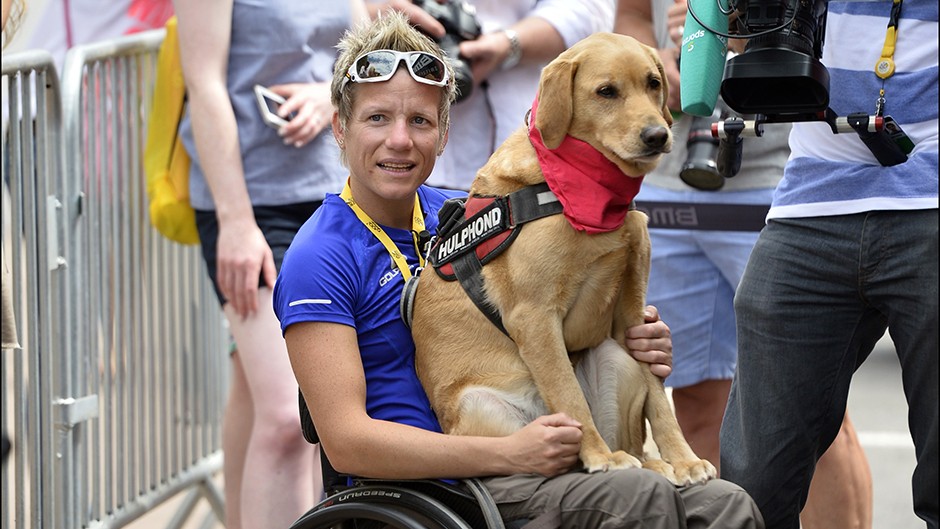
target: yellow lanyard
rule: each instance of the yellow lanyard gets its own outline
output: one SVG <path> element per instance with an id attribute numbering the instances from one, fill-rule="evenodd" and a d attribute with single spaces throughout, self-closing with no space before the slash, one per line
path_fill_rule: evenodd
<path id="1" fill-rule="evenodd" d="M 902 0 L 893 0 L 892 10 L 888 23 L 885 40 L 881 56 L 875 65 L 874 71 L 876 75 L 884 81 L 892 76 L 895 71 L 895 63 L 893 59 L 896 47 L 898 29 Z M 883 109 L 885 92 L 883 81 L 877 107 L 877 114 L 881 116 Z"/>
<path id="2" fill-rule="evenodd" d="M 380 225 L 371 219 L 358 205 L 353 198 L 349 184 L 348 179 L 340 196 L 352 210 L 363 225 L 367 227 L 383 245 L 397 266 L 406 282 L 412 277 L 406 258 Z M 425 267 L 425 260 L 418 245 L 417 234 L 425 230 L 425 223 L 417 193 L 415 193 L 412 228 L 412 235 L 417 253 L 420 267 Z"/>

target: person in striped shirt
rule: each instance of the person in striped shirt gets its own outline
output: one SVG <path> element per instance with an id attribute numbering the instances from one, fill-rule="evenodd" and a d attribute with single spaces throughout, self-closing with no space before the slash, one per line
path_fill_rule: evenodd
<path id="1" fill-rule="evenodd" d="M 837 435 L 844 414 L 852 375 L 888 329 L 899 356 L 917 462 L 912 480 L 914 512 L 932 529 L 938 528 L 938 231 L 938 3 L 907 0 L 829 1 L 822 61 L 830 72 L 830 108 L 841 117 L 857 111 L 873 115 L 883 89 L 883 113 L 902 127 L 914 144 L 905 162 L 884 167 L 855 133 L 833 134 L 826 123 L 796 123 L 790 134 L 791 155 L 773 198 L 767 222 L 752 253 L 735 299 L 739 351 L 737 368 L 720 434 L 722 477 L 739 484 L 755 498 L 769 529 L 797 529 L 816 461 Z M 878 75 L 875 65 L 884 61 L 895 64 Z"/>

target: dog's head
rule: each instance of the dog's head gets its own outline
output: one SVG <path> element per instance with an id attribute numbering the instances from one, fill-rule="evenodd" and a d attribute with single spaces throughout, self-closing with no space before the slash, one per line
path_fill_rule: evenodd
<path id="1" fill-rule="evenodd" d="M 655 50 L 628 36 L 610 33 L 596 33 L 575 44 L 544 68 L 539 85 L 539 108 L 534 125 L 539 131 L 545 145 L 551 149 L 558 148 L 566 134 L 590 144 L 630 176 L 640 176 L 654 169 L 663 154 L 672 148 L 671 114 L 666 105 L 668 89 L 662 64 Z"/>

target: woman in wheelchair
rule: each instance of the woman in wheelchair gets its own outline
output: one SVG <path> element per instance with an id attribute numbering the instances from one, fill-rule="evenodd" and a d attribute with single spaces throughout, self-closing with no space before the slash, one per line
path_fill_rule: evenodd
<path id="1" fill-rule="evenodd" d="M 351 176 L 341 195 L 330 195 L 300 230 L 287 253 L 274 291 L 275 307 L 286 340 L 293 369 L 318 430 L 322 448 L 337 471 L 356 476 L 402 480 L 480 478 L 505 520 L 540 520 L 541 527 L 588 528 L 659 528 L 710 527 L 726 529 L 763 527 L 751 498 L 735 485 L 717 479 L 700 486 L 677 488 L 649 470 L 619 470 L 589 474 L 576 471 L 581 432 L 577 423 L 563 414 L 543 416 L 506 438 L 443 435 L 415 372 L 411 332 L 399 316 L 399 300 L 404 283 L 423 262 L 419 248 L 419 233 L 436 231 L 438 208 L 455 193 L 423 185 L 447 140 L 449 109 L 455 93 L 452 69 L 438 46 L 411 27 L 402 15 L 388 14 L 349 33 L 341 40 L 332 84 L 333 132 Z M 649 323 L 630 330 L 632 347 L 646 350 L 638 359 L 668 365 L 672 348 L 667 327 L 653 314 Z M 376 518 L 393 527 L 430 527 L 390 515 Z M 332 522 L 304 527 L 332 527 Z"/>

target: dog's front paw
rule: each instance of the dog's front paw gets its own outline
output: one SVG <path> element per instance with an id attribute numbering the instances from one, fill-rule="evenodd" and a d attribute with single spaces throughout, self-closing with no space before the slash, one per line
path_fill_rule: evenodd
<path id="1" fill-rule="evenodd" d="M 661 459 L 648 459 L 643 464 L 643 468 L 652 470 L 662 475 L 669 481 L 677 486 L 685 486 L 704 483 L 710 479 L 717 477 L 717 472 L 715 468 L 709 461 L 702 459 L 689 460 L 669 463 Z"/>
<path id="2" fill-rule="evenodd" d="M 672 463 L 675 479 L 673 483 L 680 486 L 704 483 L 709 480 L 717 477 L 717 471 L 713 464 L 707 460 L 703 459 L 681 461 Z"/>
<path id="3" fill-rule="evenodd" d="M 642 467 L 646 469 L 651 470 L 662 475 L 669 481 L 675 485 L 680 485 L 677 480 L 675 470 L 672 465 L 661 459 L 655 458 L 648 458 L 642 463 Z"/>
<path id="4" fill-rule="evenodd" d="M 643 465 L 637 458 L 623 451 L 616 451 L 606 454 L 586 455 L 582 453 L 582 462 L 589 473 L 591 473 L 613 469 L 630 468 L 639 468 Z"/>

